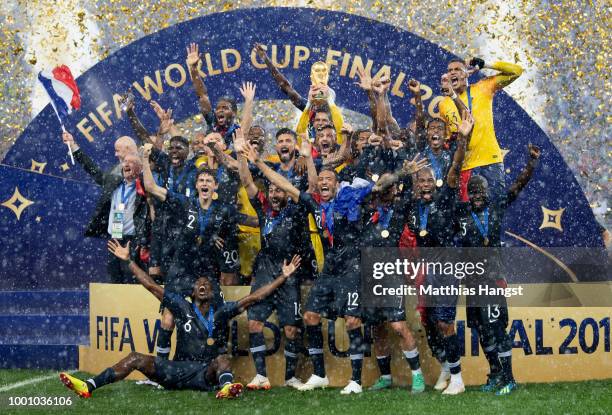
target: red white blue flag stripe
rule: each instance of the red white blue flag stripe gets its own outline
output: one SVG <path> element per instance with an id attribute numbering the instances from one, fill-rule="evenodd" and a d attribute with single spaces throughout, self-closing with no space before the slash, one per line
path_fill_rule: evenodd
<path id="1" fill-rule="evenodd" d="M 78 88 L 69 68 L 65 65 L 61 65 L 50 71 L 40 71 L 37 77 L 45 89 L 50 98 L 51 102 L 62 125 L 67 117 L 72 111 L 80 108 L 80 96 Z"/>

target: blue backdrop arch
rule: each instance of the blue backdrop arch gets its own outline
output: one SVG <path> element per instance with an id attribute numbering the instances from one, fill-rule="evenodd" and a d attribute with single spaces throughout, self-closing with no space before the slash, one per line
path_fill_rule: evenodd
<path id="1" fill-rule="evenodd" d="M 310 83 L 308 75 L 312 63 L 326 58 L 329 48 L 339 52 L 331 72 L 330 85 L 337 93 L 337 102 L 341 107 L 367 114 L 369 110 L 366 97 L 342 71 L 343 55 L 349 53 L 349 73 L 355 56 L 373 61 L 373 72 L 389 64 L 392 79 L 406 96 L 391 96 L 394 113 L 401 125 L 408 124 L 414 109 L 408 102 L 407 81 L 414 77 L 434 89 L 452 54 L 411 33 L 383 23 L 343 13 L 297 8 L 261 8 L 215 14 L 187 21 L 145 37 L 123 48 L 97 64 L 77 79 L 82 98 L 82 109 L 71 116 L 66 126 L 86 152 L 105 169 L 115 164 L 113 142 L 119 135 L 132 135 L 127 119 L 118 119 L 113 102 L 113 94 L 122 94 L 135 82 L 142 86 L 147 75 L 155 84 L 158 71 L 163 91 L 159 93 L 149 85 L 148 93 L 164 107 L 172 107 L 177 122 L 198 113 L 197 99 L 188 79 L 179 86 L 185 67 L 185 46 L 192 42 L 198 43 L 201 52 L 210 54 L 211 71 L 205 58 L 202 70 L 213 102 L 222 95 L 239 96 L 238 88 L 242 80 L 256 81 L 258 99 L 285 99 L 266 70 L 257 68 L 251 62 L 251 47 L 256 42 L 279 46 L 279 60 L 283 61 L 284 45 L 290 45 L 292 60 L 283 71 L 297 90 L 306 95 Z M 100 190 L 79 166 L 71 166 L 61 139 L 61 129 L 49 104 L 26 128 L 0 165 L 0 255 L 0 277 L 4 282 L 2 289 L 59 287 L 64 288 L 84 287 L 90 281 L 105 281 L 105 247 L 103 241 L 82 236 Z M 506 235 L 508 245 L 522 245 L 521 240 L 543 247 L 574 246 L 602 246 L 600 228 L 574 176 L 546 135 L 512 98 L 501 92 L 494 101 L 495 127 L 502 148 L 506 149 L 505 164 L 508 171 L 507 181 L 513 180 L 525 163 L 527 142 L 535 143 L 544 150 L 541 162 L 533 180 L 507 214 L 504 228 L 521 239 Z M 145 98 L 136 90 L 136 109 L 147 127 L 154 131 L 156 119 Z M 308 49 L 309 57 L 294 68 L 296 45 L 302 57 Z M 76 127 L 80 123 L 91 130 L 92 142 Z M 226 66 L 230 71 L 223 72 L 222 50 L 226 50 Z"/>

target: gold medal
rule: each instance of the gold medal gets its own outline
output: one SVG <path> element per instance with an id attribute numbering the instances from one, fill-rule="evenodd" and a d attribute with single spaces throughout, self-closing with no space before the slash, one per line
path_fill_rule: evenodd
<path id="1" fill-rule="evenodd" d="M 323 236 L 326 238 L 329 238 L 329 233 L 327 229 L 326 228 L 323 232 Z"/>
<path id="2" fill-rule="evenodd" d="M 207 345 L 209 346 L 213 346 L 215 343 L 214 339 L 212 337 L 208 337 L 210 338 L 207 338 Z"/>
<path id="3" fill-rule="evenodd" d="M 194 162 L 195 167 L 198 169 L 202 169 L 207 167 L 208 156 L 199 156 Z"/>
<path id="4" fill-rule="evenodd" d="M 422 229 L 421 231 L 420 229 L 419 236 L 424 237 L 426 236 L 428 232 L 426 231 L 428 230 Z"/>
<path id="5" fill-rule="evenodd" d="M 437 179 L 436 184 L 437 187 L 442 187 L 443 183 L 443 180 L 441 179 Z"/>
<path id="6" fill-rule="evenodd" d="M 218 198 L 219 197 L 217 192 L 214 192 L 212 196 L 212 200 L 217 200 Z"/>
<path id="7" fill-rule="evenodd" d="M 379 175 L 375 174 L 373 174 L 371 178 L 373 182 L 377 183 L 376 182 L 379 180 Z"/>
<path id="8" fill-rule="evenodd" d="M 381 234 L 382 238 L 388 238 L 390 234 L 388 230 L 387 229 L 383 229 L 385 230 L 382 230 Z"/>
<path id="9" fill-rule="evenodd" d="M 201 245 L 203 241 L 202 237 L 200 236 L 199 235 L 196 239 L 198 245 Z"/>
<path id="10" fill-rule="evenodd" d="M 489 241 L 488 237 L 484 237 L 484 238 L 483 242 L 484 246 L 488 246 L 489 245 Z"/>

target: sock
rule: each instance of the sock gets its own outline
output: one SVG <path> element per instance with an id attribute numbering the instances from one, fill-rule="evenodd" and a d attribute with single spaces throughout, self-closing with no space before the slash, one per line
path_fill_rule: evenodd
<path id="1" fill-rule="evenodd" d="M 448 362 L 445 359 L 442 363 L 441 361 L 441 372 L 444 373 L 450 373 L 450 370 Z"/>
<path id="2" fill-rule="evenodd" d="M 385 378 L 386 379 L 391 379 L 391 357 L 389 356 L 376 356 L 378 366 L 380 371 L 381 377 Z"/>
<path id="3" fill-rule="evenodd" d="M 223 386 L 229 383 L 233 383 L 233 374 L 230 372 L 224 372 L 219 375 L 218 381 L 220 386 Z"/>
<path id="4" fill-rule="evenodd" d="M 257 333 L 250 333 L 250 351 L 253 357 L 256 369 L 257 374 L 262 376 L 267 377 L 266 364 L 265 358 L 266 352 L 266 347 L 263 332 L 259 332 Z"/>
<path id="5" fill-rule="evenodd" d="M 115 371 L 109 367 L 99 374 L 93 378 L 89 379 L 86 381 L 88 388 L 90 392 L 98 388 L 111 383 L 115 382 Z"/>
<path id="6" fill-rule="evenodd" d="M 156 345 L 156 351 L 157 357 L 168 360 L 171 349 L 171 338 L 173 330 L 167 330 L 160 327 L 157 338 Z"/>
<path id="7" fill-rule="evenodd" d="M 461 372 L 457 372 L 459 373 L 451 373 L 451 377 L 450 381 L 453 383 L 463 383 Z"/>
<path id="8" fill-rule="evenodd" d="M 413 350 L 403 351 L 405 357 L 411 369 L 413 374 L 423 373 L 422 372 L 420 366 L 418 349 L 415 347 Z"/>
<path id="9" fill-rule="evenodd" d="M 505 338 L 501 343 L 497 345 L 497 355 L 501 364 L 501 368 L 505 382 L 514 382 L 513 372 L 512 367 L 512 347 L 511 342 L 509 338 L 506 333 Z"/>
<path id="10" fill-rule="evenodd" d="M 498 325 L 496 334 L 497 354 L 500 362 L 503 375 L 505 382 L 514 382 L 513 372 L 512 367 L 512 341 L 506 332 L 505 328 Z"/>
<path id="11" fill-rule="evenodd" d="M 512 350 L 502 352 L 498 352 L 498 356 L 501 363 L 504 378 L 506 382 L 514 382 L 512 367 Z"/>
<path id="12" fill-rule="evenodd" d="M 444 339 L 445 345 L 445 351 L 447 358 L 449 368 L 451 375 L 451 381 L 453 378 L 453 374 L 458 374 L 461 372 L 459 342 L 457 335 L 453 334 L 454 335 L 449 336 Z"/>
<path id="13" fill-rule="evenodd" d="M 285 380 L 288 380 L 295 377 L 295 372 L 297 364 L 298 356 L 297 352 L 298 350 L 298 345 L 295 339 L 286 339 L 284 352 L 286 361 Z"/>
<path id="14" fill-rule="evenodd" d="M 306 325 L 306 332 L 308 337 L 309 355 L 312 361 L 314 369 L 314 374 L 320 377 L 326 377 L 323 350 L 323 342 L 322 327 L 320 323 L 319 325 Z"/>
<path id="15" fill-rule="evenodd" d="M 487 346 L 482 345 L 485 355 L 490 367 L 490 376 L 498 375 L 501 371 L 501 365 L 497 350 L 497 346 L 494 344 L 493 345 Z"/>
<path id="16" fill-rule="evenodd" d="M 361 378 L 363 362 L 364 355 L 363 354 L 363 335 L 360 326 L 359 328 L 348 330 L 348 334 L 350 342 L 349 348 L 349 352 L 351 361 L 352 373 L 352 378 L 350 379 L 361 385 Z"/>

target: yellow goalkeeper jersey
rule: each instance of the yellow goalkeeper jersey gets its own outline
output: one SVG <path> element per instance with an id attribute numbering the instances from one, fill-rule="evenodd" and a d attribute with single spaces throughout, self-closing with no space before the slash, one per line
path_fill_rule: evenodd
<path id="1" fill-rule="evenodd" d="M 489 68 L 501 71 L 501 73 L 481 80 L 467 88 L 459 97 L 472 113 L 475 122 L 472 134 L 461 170 L 468 170 L 473 168 L 503 162 L 502 154 L 496 137 L 493 120 L 493 99 L 496 92 L 519 77 L 523 70 L 519 65 L 502 62 L 496 62 Z M 439 103 L 440 116 L 446 121 L 449 132 L 456 132 L 461 121 L 461 116 L 453 101 L 450 97 L 446 97 Z"/>

